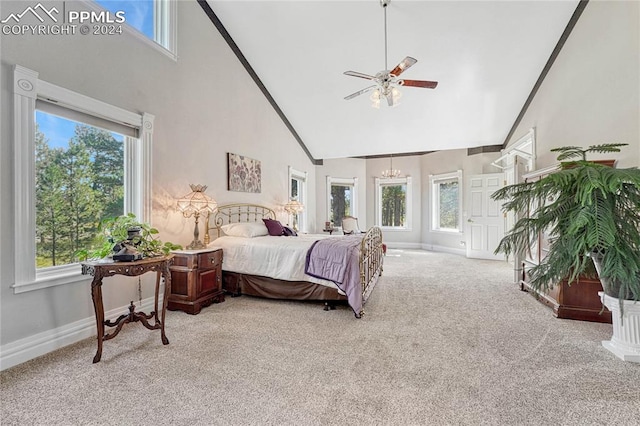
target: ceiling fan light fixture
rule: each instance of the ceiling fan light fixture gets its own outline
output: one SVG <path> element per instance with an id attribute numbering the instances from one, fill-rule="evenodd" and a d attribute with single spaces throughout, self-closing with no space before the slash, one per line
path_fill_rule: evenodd
<path id="1" fill-rule="evenodd" d="M 399 80 L 398 77 L 406 70 L 415 64 L 417 61 L 414 57 L 407 56 L 397 65 L 393 69 L 389 70 L 387 58 L 388 49 L 387 36 L 387 16 L 386 9 L 391 0 L 379 0 L 384 12 L 384 46 L 385 68 L 381 71 L 374 75 L 370 75 L 359 72 L 351 71 L 344 71 L 345 75 L 361 78 L 373 81 L 375 85 L 365 88 L 345 97 L 344 100 L 349 100 L 369 91 L 377 86 L 377 93 L 370 98 L 375 108 L 379 108 L 380 98 L 385 97 L 389 106 L 394 107 L 399 103 L 397 101 L 400 97 L 400 93 L 396 86 L 401 86 L 405 85 L 414 87 L 418 87 L 434 89 L 438 83 L 434 81 L 412 80 Z"/>
<path id="2" fill-rule="evenodd" d="M 402 92 L 400 91 L 395 87 L 394 86 L 391 90 L 391 94 L 393 102 L 393 106 L 395 106 L 399 104 L 399 100 L 402 96 Z"/>
<path id="3" fill-rule="evenodd" d="M 380 100 L 381 96 L 380 91 L 379 89 L 375 89 L 372 93 L 370 97 L 370 99 L 372 103 L 372 108 L 380 109 Z"/>

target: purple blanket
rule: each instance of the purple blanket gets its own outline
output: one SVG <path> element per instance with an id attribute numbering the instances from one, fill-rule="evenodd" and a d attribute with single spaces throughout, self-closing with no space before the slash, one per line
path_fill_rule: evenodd
<path id="1" fill-rule="evenodd" d="M 329 238 L 315 241 L 307 253 L 305 265 L 305 273 L 311 276 L 332 281 L 346 294 L 349 303 L 357 318 L 360 318 L 362 307 L 362 289 L 360 281 L 359 260 L 359 248 L 364 234 L 354 235 L 337 238 Z"/>

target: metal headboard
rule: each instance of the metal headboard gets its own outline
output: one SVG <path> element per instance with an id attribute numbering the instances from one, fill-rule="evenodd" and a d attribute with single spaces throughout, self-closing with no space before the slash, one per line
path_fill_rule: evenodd
<path id="1" fill-rule="evenodd" d="M 216 229 L 218 238 L 221 234 L 221 227 L 226 224 L 234 223 L 258 222 L 265 218 L 276 219 L 276 215 L 274 210 L 268 207 L 260 205 L 244 203 L 225 204 L 218 206 L 214 213 L 208 216 L 205 225 L 206 234 L 205 237 L 205 245 L 209 239 L 209 229 Z"/>

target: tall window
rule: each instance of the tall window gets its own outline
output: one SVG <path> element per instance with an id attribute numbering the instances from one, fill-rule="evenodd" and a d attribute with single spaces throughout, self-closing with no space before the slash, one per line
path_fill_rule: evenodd
<path id="1" fill-rule="evenodd" d="M 377 224 L 383 228 L 400 229 L 411 229 L 411 194 L 412 190 L 411 181 L 411 177 L 385 179 L 375 178 L 376 194 Z"/>
<path id="2" fill-rule="evenodd" d="M 461 187 L 462 171 L 457 172 L 430 176 L 431 185 L 432 219 L 432 224 L 431 229 L 436 231 L 455 232 L 462 232 L 461 216 L 462 204 L 462 194 Z"/>
<path id="3" fill-rule="evenodd" d="M 15 254 L 15 282 L 12 286 L 16 294 L 87 279 L 80 274 L 80 268 L 73 255 L 78 248 L 87 248 L 101 218 L 131 212 L 137 215 L 140 220 L 148 221 L 150 217 L 150 161 L 154 116 L 147 114 L 133 113 L 38 79 L 38 72 L 16 65 L 14 69 L 14 103 L 13 126 L 14 134 Z"/>
<path id="4" fill-rule="evenodd" d="M 346 216 L 352 216 L 357 217 L 357 195 L 358 185 L 357 178 L 334 178 L 327 175 L 327 220 L 333 222 L 335 226 L 341 226 L 342 220 Z"/>
<path id="5" fill-rule="evenodd" d="M 100 8 L 102 8 L 113 13 L 120 11 L 124 12 L 125 20 L 126 24 L 136 30 L 133 34 L 140 37 L 144 40 L 149 40 L 162 47 L 172 54 L 175 60 L 176 46 L 175 32 L 176 20 L 176 0 L 94 0 Z"/>
<path id="6" fill-rule="evenodd" d="M 43 268 L 73 263 L 77 260 L 74 254 L 77 250 L 89 247 L 98 230 L 100 221 L 105 218 L 122 215 L 124 211 L 124 136 L 120 134 L 37 110 L 36 114 L 35 161 L 36 229 L 36 268 Z"/>
<path id="7" fill-rule="evenodd" d="M 304 231 L 307 229 L 306 222 L 306 212 L 311 207 L 307 205 L 308 198 L 307 197 L 307 172 L 298 171 L 289 166 L 289 199 L 298 201 L 305 206 L 304 210 L 296 215 L 295 221 L 299 230 Z"/>

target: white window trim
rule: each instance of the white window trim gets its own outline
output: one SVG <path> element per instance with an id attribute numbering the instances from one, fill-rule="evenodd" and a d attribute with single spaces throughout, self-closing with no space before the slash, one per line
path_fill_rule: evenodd
<path id="1" fill-rule="evenodd" d="M 297 170 L 290 166 L 288 168 L 288 191 L 287 200 L 291 200 L 292 187 L 291 183 L 292 179 L 296 179 L 302 183 L 302 187 L 298 188 L 300 196 L 298 197 L 300 202 L 304 204 L 304 210 L 298 214 L 298 220 L 297 225 L 299 230 L 306 233 L 307 227 L 307 212 L 309 208 L 308 204 L 307 189 L 307 172 Z"/>
<path id="2" fill-rule="evenodd" d="M 376 210 L 376 223 L 381 229 L 391 231 L 412 231 L 412 179 L 409 175 L 405 177 L 397 178 L 375 178 Z M 382 187 L 388 185 L 402 185 L 406 184 L 406 217 L 405 226 L 382 226 Z"/>
<path id="3" fill-rule="evenodd" d="M 509 146 L 501 151 L 502 155 L 490 164 L 502 170 L 505 170 L 514 167 L 514 159 L 516 155 L 527 161 L 526 170 L 528 172 L 535 170 L 536 152 L 536 132 L 535 127 L 531 127 L 525 135 Z"/>
<path id="4" fill-rule="evenodd" d="M 154 0 L 154 40 L 153 40 L 126 22 L 126 14 L 124 25 L 128 28 L 126 32 L 143 43 L 173 60 L 177 62 L 177 1 L 173 0 Z M 93 0 L 78 0 L 91 10 L 98 12 L 106 9 Z"/>
<path id="5" fill-rule="evenodd" d="M 326 178 L 326 198 L 327 202 L 326 217 L 327 222 L 331 216 L 331 188 L 332 184 L 345 185 L 353 186 L 353 197 L 352 202 L 353 204 L 351 214 L 354 217 L 358 217 L 357 207 L 358 205 L 358 177 L 348 178 L 338 178 L 327 175 Z"/>
<path id="6" fill-rule="evenodd" d="M 36 270 L 35 263 L 36 250 L 35 227 L 35 107 L 37 98 L 43 98 L 65 107 L 138 128 L 140 135 L 139 139 L 125 137 L 125 184 L 129 190 L 125 198 L 125 211 L 134 213 L 143 221 L 149 222 L 151 214 L 151 150 L 154 116 L 146 113 L 142 114 L 133 113 L 38 79 L 38 73 L 16 64 L 13 72 L 14 110 L 14 192 L 15 246 L 15 282 L 12 286 L 15 294 L 88 279 L 81 275 L 79 264 L 64 265 Z"/>
<path id="7" fill-rule="evenodd" d="M 434 175 L 429 175 L 431 192 L 430 198 L 431 206 L 430 210 L 431 214 L 430 232 L 440 232 L 450 234 L 462 234 L 464 231 L 462 221 L 462 211 L 463 206 L 462 201 L 463 195 L 462 169 L 457 171 L 449 173 Z M 458 208 L 458 229 L 439 228 L 439 192 L 437 189 L 437 185 L 443 181 L 450 180 L 452 179 L 457 179 L 459 187 Z"/>

